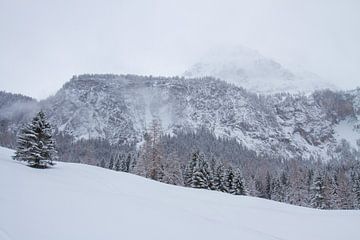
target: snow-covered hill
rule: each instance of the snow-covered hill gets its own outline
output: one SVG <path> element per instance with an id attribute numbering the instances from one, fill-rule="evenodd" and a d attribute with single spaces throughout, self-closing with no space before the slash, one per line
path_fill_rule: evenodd
<path id="1" fill-rule="evenodd" d="M 343 211 L 318 210 L 298 207 L 252 197 L 236 196 L 218 192 L 171 186 L 132 175 L 80 164 L 60 163 L 50 169 L 33 169 L 11 159 L 12 150 L 0 148 L 0 240 L 43 240 L 47 239 L 60 240 L 85 239 L 89 240 L 108 239 L 156 239 L 160 240 L 177 239 L 252 239 L 267 240 L 282 239 L 317 240 L 360 239 L 360 232 L 358 225 L 360 218 L 360 211 L 353 210 Z"/>
<path id="2" fill-rule="evenodd" d="M 270 58 L 264 57 L 258 51 L 239 46 L 225 48 L 215 49 L 206 54 L 200 61 L 189 68 L 183 75 L 187 77 L 199 77 L 210 76 L 215 77 L 257 93 L 269 93 L 288 92 L 292 93 L 303 92 L 311 92 L 322 89 L 335 89 L 335 87 L 325 81 L 319 76 L 310 72 L 302 70 L 290 70 L 283 66 L 279 63 Z"/>

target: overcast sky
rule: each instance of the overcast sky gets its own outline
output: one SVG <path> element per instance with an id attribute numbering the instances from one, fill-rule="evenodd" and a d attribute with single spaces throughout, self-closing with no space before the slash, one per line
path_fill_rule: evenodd
<path id="1" fill-rule="evenodd" d="M 76 0 L 64 1 L 48 0 L 36 1 L 0 0 L 0 90 L 22 93 L 40 99 L 56 92 L 72 75 L 84 73 L 128 73 L 162 75 L 180 75 L 210 49 L 219 45 L 243 45 L 257 50 L 264 55 L 272 58 L 283 64 L 297 64 L 344 88 L 353 88 L 360 85 L 360 1 L 356 0 L 307 0 L 291 1 L 287 0 L 211 1 L 182 0 L 147 1 L 128 0 L 106 1 Z"/>

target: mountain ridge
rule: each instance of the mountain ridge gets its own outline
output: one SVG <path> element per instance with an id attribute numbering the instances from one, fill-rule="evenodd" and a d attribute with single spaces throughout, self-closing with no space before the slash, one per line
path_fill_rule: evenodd
<path id="1" fill-rule="evenodd" d="M 53 96 L 39 102 L 35 109 L 44 109 L 47 113 L 49 119 L 59 132 L 63 132 L 73 136 L 77 139 L 99 138 L 108 139 L 111 143 L 141 142 L 144 133 L 154 118 L 160 119 L 165 133 L 174 134 L 179 131 L 195 131 L 199 128 L 204 127 L 215 133 L 218 137 L 233 138 L 247 147 L 260 153 L 275 154 L 285 157 L 292 157 L 301 156 L 305 158 L 318 157 L 325 159 L 332 155 L 341 139 L 336 131 L 339 123 L 351 122 L 351 128 L 358 133 L 360 108 L 360 88 L 351 91 L 335 92 L 328 90 L 315 92 L 309 95 L 283 93 L 271 95 L 260 95 L 249 92 L 244 89 L 210 77 L 206 78 L 161 77 L 128 75 L 98 74 L 86 74 L 74 77 L 68 82 Z M 21 121 L 10 121 L 8 128 L 15 132 L 19 127 L 19 123 L 24 121 L 23 117 Z"/>

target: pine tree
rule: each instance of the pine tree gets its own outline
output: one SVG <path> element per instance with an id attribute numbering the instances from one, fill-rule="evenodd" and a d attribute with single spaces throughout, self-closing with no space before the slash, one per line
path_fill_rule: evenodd
<path id="1" fill-rule="evenodd" d="M 138 155 L 134 156 L 131 158 L 131 161 L 129 167 L 129 173 L 135 173 L 136 168 L 138 161 L 137 162 Z"/>
<path id="2" fill-rule="evenodd" d="M 244 180 L 241 173 L 240 169 L 236 169 L 235 173 L 234 174 L 233 191 L 232 193 L 235 195 L 246 195 L 246 190 Z"/>
<path id="3" fill-rule="evenodd" d="M 184 174 L 184 185 L 190 187 L 192 182 L 192 178 L 194 171 L 195 165 L 196 167 L 198 160 L 199 162 L 199 153 L 198 151 L 194 151 L 192 155 L 190 160 L 186 166 Z"/>
<path id="4" fill-rule="evenodd" d="M 353 189 L 352 189 L 354 196 L 355 200 L 354 198 L 354 204 L 356 209 L 360 209 L 360 173 L 359 173 L 353 177 Z"/>
<path id="5" fill-rule="evenodd" d="M 235 192 L 234 185 L 234 176 L 233 169 L 230 167 L 228 167 L 225 171 L 224 182 L 225 188 L 227 193 L 229 193 L 233 194 Z"/>
<path id="6" fill-rule="evenodd" d="M 285 201 L 285 197 L 284 188 L 279 178 L 277 177 L 273 179 L 271 190 L 271 199 L 275 201 L 283 202 Z"/>
<path id="7" fill-rule="evenodd" d="M 209 166 L 205 159 L 203 155 L 200 155 L 196 165 L 195 165 L 191 181 L 191 187 L 196 188 L 210 189 L 211 185 L 211 182 Z"/>
<path id="8" fill-rule="evenodd" d="M 315 176 L 311 189 L 312 191 L 311 202 L 311 206 L 315 208 L 324 209 L 326 208 L 325 197 L 325 188 L 323 176 L 319 173 Z"/>
<path id="9" fill-rule="evenodd" d="M 129 154 L 128 153 L 127 157 L 122 159 L 120 166 L 120 171 L 127 172 L 131 171 L 130 170 L 131 159 L 131 155 Z"/>
<path id="10" fill-rule="evenodd" d="M 108 168 L 111 170 L 113 170 L 114 166 L 114 157 L 112 156 L 111 155 L 109 164 Z"/>
<path id="11" fill-rule="evenodd" d="M 100 167 L 105 168 L 105 160 L 103 158 L 100 163 Z"/>
<path id="12" fill-rule="evenodd" d="M 340 188 L 339 190 L 339 185 L 337 175 L 335 174 L 331 179 L 331 190 L 330 188 L 331 193 L 330 206 L 331 209 L 336 209 L 340 207 L 341 205 L 341 200 L 339 194 Z"/>
<path id="13" fill-rule="evenodd" d="M 266 179 L 265 188 L 265 194 L 264 194 L 266 199 L 271 199 L 271 189 L 272 181 L 271 176 L 268 170 L 266 173 L 266 177 L 265 181 Z"/>
<path id="14" fill-rule="evenodd" d="M 215 169 L 213 176 L 212 187 L 213 185 L 213 190 L 224 192 L 226 192 L 226 188 L 224 182 L 224 176 L 225 174 L 224 167 L 223 163 L 220 162 Z"/>
<path id="15" fill-rule="evenodd" d="M 117 156 L 117 159 L 115 165 L 115 171 L 120 171 L 120 160 Z"/>
<path id="16" fill-rule="evenodd" d="M 30 166 L 38 168 L 44 168 L 50 165 L 53 165 L 53 160 L 56 160 L 57 156 L 57 152 L 55 148 L 55 142 L 52 137 L 52 130 L 51 126 L 47 121 L 44 114 L 41 110 L 33 119 L 33 120 L 22 129 L 20 134 L 19 134 L 17 143 L 18 145 L 15 154 L 13 158 L 16 160 L 27 161 Z"/>

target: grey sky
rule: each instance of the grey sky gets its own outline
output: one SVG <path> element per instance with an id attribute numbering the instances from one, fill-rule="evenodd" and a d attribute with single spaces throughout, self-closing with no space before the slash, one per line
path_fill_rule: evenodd
<path id="1" fill-rule="evenodd" d="M 182 0 L 174 1 L 133 1 L 90 1 L 82 0 L 60 1 L 0 0 L 0 90 L 22 93 L 38 98 L 43 98 L 53 93 L 74 74 L 87 73 L 128 73 L 162 75 L 179 75 L 202 56 L 207 51 L 217 45 L 233 45 L 240 44 L 257 50 L 264 55 L 286 64 L 297 64 L 320 75 L 331 82 L 346 88 L 353 88 L 360 85 L 360 1 L 339 0 L 259 1 L 209 1 Z"/>

